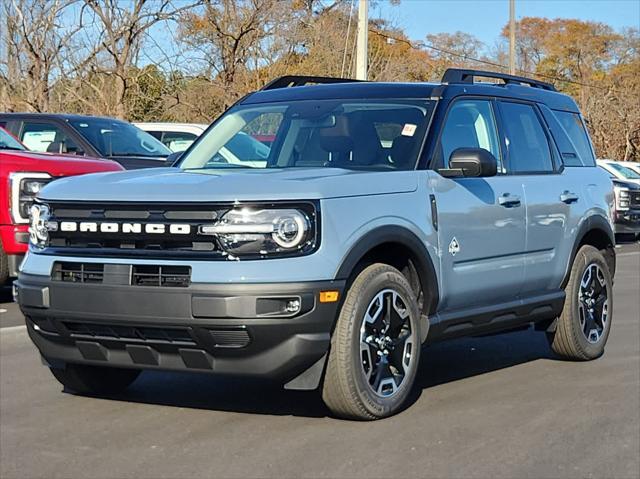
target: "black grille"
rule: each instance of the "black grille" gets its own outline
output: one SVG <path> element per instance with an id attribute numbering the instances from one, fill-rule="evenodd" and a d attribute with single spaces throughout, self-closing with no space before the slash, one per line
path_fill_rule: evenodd
<path id="1" fill-rule="evenodd" d="M 139 327 L 131 326 L 74 322 L 68 321 L 62 321 L 63 325 L 73 337 L 82 338 L 113 340 L 134 341 L 183 345 L 195 345 L 196 343 L 191 336 L 186 328 Z"/>
<path id="2" fill-rule="evenodd" d="M 176 257 L 208 254 L 214 256 L 221 256 L 221 249 L 214 238 L 198 234 L 199 226 L 214 223 L 231 207 L 226 206 L 202 204 L 196 207 L 192 205 L 155 205 L 151 206 L 135 204 L 121 205 L 98 205 L 58 204 L 54 203 L 50 204 L 51 212 L 50 222 L 58 226 L 49 232 L 50 239 L 49 246 L 61 254 L 98 254 L 102 256 L 141 256 L 152 257 L 168 251 L 173 253 Z"/>
<path id="3" fill-rule="evenodd" d="M 216 347 L 223 348 L 241 348 L 247 346 L 250 342 L 250 337 L 247 331 L 243 329 L 238 330 L 211 330 L 210 333 L 214 341 Z"/>
<path id="4" fill-rule="evenodd" d="M 82 283 L 102 283 L 104 275 L 104 264 L 89 263 L 55 262 L 53 270 L 53 279 L 58 281 Z"/>
<path id="5" fill-rule="evenodd" d="M 190 284 L 190 268 L 182 266 L 164 266 L 142 265 L 133 265 L 131 284 L 135 286 L 148 286 L 171 287 L 188 287 Z"/>
<path id="6" fill-rule="evenodd" d="M 630 206 L 633 207 L 640 207 L 640 192 L 631 192 L 630 195 Z"/>
<path id="7" fill-rule="evenodd" d="M 188 287 L 191 283 L 191 268 L 187 266 L 143 265 L 108 265 L 97 263 L 65 262 L 55 262 L 51 278 L 55 281 L 79 283 L 103 283 L 123 285 L 157 287 Z"/>

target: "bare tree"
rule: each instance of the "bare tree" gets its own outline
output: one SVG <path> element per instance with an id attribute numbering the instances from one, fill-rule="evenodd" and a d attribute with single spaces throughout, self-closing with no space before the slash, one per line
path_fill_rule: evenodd
<path id="1" fill-rule="evenodd" d="M 0 60 L 0 81 L 3 85 L 0 98 L 1 107 L 8 110 L 21 109 L 44 111 L 49 110 L 52 88 L 56 81 L 60 76 L 63 59 L 71 45 L 73 38 L 80 29 L 82 25 L 73 25 L 65 21 L 65 16 L 70 15 L 70 10 L 77 5 L 77 0 L 4 0 L 3 5 L 4 28 L 0 28 L 0 40 L 3 45 Z"/>

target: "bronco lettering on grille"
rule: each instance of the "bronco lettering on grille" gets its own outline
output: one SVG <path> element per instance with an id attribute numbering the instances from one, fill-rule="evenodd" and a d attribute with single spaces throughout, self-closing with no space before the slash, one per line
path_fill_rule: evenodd
<path id="1" fill-rule="evenodd" d="M 189 235 L 191 232 L 191 225 L 187 224 L 172 224 L 168 225 L 161 223 L 149 223 L 145 224 L 137 223 L 92 222 L 84 222 L 64 221 L 60 223 L 60 231 L 67 232 L 75 232 L 79 231 L 85 233 L 110 233 L 139 234 L 143 231 L 149 234 L 166 234 L 168 229 L 169 234 L 176 235 Z"/>

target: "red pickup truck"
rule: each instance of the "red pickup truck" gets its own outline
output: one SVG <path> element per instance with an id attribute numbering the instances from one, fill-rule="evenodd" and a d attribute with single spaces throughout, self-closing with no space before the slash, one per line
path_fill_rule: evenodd
<path id="1" fill-rule="evenodd" d="M 27 250 L 28 234 L 29 210 L 36 195 L 45 184 L 60 177 L 90 173 L 124 170 L 119 164 L 113 161 L 93 159 L 68 155 L 56 155 L 44 153 L 36 153 L 28 151 L 25 146 L 0 127 L 0 286 L 4 285 L 10 277 L 15 277 L 20 263 Z"/>

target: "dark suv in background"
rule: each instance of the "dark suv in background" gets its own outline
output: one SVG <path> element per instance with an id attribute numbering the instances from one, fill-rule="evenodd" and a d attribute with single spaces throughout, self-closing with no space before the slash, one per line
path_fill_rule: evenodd
<path id="1" fill-rule="evenodd" d="M 25 144 L 31 151 L 61 154 L 72 154 L 114 160 L 127 169 L 134 169 L 165 166 L 165 160 L 172 152 L 155 138 L 130 123 L 112 118 L 65 114 L 25 113 L 0 113 L 0 125 Z"/>

